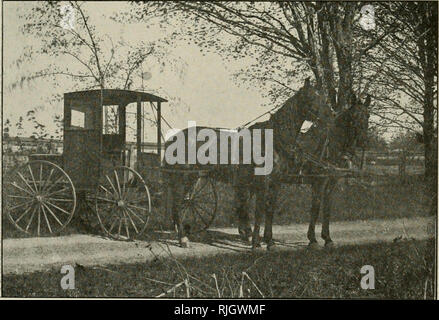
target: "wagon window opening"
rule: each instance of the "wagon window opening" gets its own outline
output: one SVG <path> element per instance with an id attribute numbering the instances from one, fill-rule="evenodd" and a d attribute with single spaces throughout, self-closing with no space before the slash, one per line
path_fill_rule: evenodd
<path id="1" fill-rule="evenodd" d="M 94 120 L 95 116 L 93 108 L 89 106 L 75 104 L 70 107 L 70 121 L 67 122 L 67 126 L 71 129 L 86 129 L 86 130 L 94 128 Z"/>
<path id="2" fill-rule="evenodd" d="M 72 109 L 71 112 L 71 125 L 72 127 L 85 128 L 85 114 L 84 112 Z"/>
<path id="3" fill-rule="evenodd" d="M 107 105 L 103 106 L 103 134 L 119 134 L 119 106 L 115 105 Z"/>

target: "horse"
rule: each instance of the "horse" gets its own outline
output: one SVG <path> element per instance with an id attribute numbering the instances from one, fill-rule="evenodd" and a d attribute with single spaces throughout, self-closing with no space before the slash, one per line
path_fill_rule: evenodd
<path id="1" fill-rule="evenodd" d="M 349 164 L 355 153 L 355 147 L 364 148 L 367 142 L 370 96 L 366 98 L 364 104 L 352 94 L 351 105 L 347 110 L 343 110 L 312 128 L 306 135 L 306 139 L 300 143 L 296 140 L 295 150 L 288 152 L 282 144 L 275 144 L 275 152 L 278 153 L 276 169 L 256 189 L 256 202 L 255 223 L 252 236 L 252 248 L 260 248 L 260 225 L 265 214 L 264 241 L 269 249 L 275 245 L 272 236 L 272 221 L 279 188 L 281 183 L 306 183 L 311 184 L 312 198 L 310 221 L 307 235 L 310 247 L 316 247 L 318 243 L 315 234 L 315 227 L 321 206 L 323 219 L 321 236 L 325 242 L 325 247 L 333 247 L 333 242 L 330 236 L 329 225 L 331 209 L 331 196 L 339 178 L 330 172 L 330 168 L 344 167 Z M 250 229 L 248 215 L 248 211 L 244 210 L 247 199 L 243 197 L 236 197 L 239 219 L 239 232 L 244 238 L 248 237 Z M 296 179 L 299 173 L 306 179 Z M 293 158 L 292 166 L 287 167 Z M 241 192 L 245 189 L 242 185 Z"/>
<path id="2" fill-rule="evenodd" d="M 254 164 L 249 165 L 243 164 L 220 164 L 220 160 L 213 164 L 200 164 L 197 160 L 196 164 L 189 164 L 187 152 L 190 141 L 186 138 L 185 155 L 186 164 L 170 164 L 164 161 L 163 166 L 163 179 L 167 184 L 166 212 L 171 217 L 176 228 L 180 246 L 187 247 L 189 241 L 178 210 L 182 204 L 181 198 L 192 187 L 196 181 L 191 174 L 182 174 L 185 172 L 208 169 L 210 178 L 232 185 L 236 199 L 242 196 L 243 186 L 255 191 L 265 184 L 265 178 L 261 176 L 255 176 L 253 172 Z M 272 129 L 275 137 L 274 142 L 276 150 L 276 143 L 290 146 L 294 146 L 304 120 L 319 123 L 324 119 L 332 117 L 333 111 L 325 106 L 325 99 L 307 78 L 303 86 L 265 121 L 256 123 L 249 127 L 250 130 L 259 129 Z M 246 215 L 243 207 L 238 207 L 244 203 L 235 200 L 234 203 L 238 205 L 237 211 L 240 221 L 245 220 Z M 165 154 L 173 141 L 174 136 L 170 136 L 165 143 Z M 240 233 L 243 238 L 250 229 L 246 228 L 240 228 Z M 189 127 L 181 131 L 184 136 L 188 137 Z M 272 166 L 278 166 L 276 160 Z M 198 131 L 204 128 L 197 127 Z M 214 129 L 219 133 L 220 129 Z M 279 169 L 273 168 L 274 172 Z"/>
<path id="3" fill-rule="evenodd" d="M 168 195 L 172 195 L 167 202 L 167 211 L 172 217 L 177 230 L 179 242 L 182 247 L 187 247 L 189 241 L 179 213 L 180 198 L 195 181 L 190 175 L 182 175 L 180 171 L 187 169 L 209 169 L 210 176 L 216 180 L 232 184 L 235 196 L 234 205 L 239 221 L 239 226 L 238 230 L 241 238 L 250 240 L 251 229 L 246 208 L 247 200 L 246 191 L 256 194 L 257 209 L 255 226 L 253 231 L 252 244 L 254 248 L 260 246 L 259 231 L 262 217 L 265 210 L 266 224 L 264 239 L 270 248 L 273 244 L 271 230 L 272 213 L 269 208 L 273 208 L 275 203 L 278 184 L 285 172 L 285 168 L 295 167 L 294 162 L 300 163 L 295 157 L 296 140 L 299 135 L 301 127 L 305 120 L 310 121 L 320 128 L 326 127 L 334 117 L 334 111 L 324 102 L 326 101 L 316 88 L 311 85 L 308 78 L 302 87 L 275 112 L 271 115 L 269 120 L 255 123 L 248 130 L 263 129 L 273 129 L 274 143 L 274 155 L 273 172 L 266 176 L 255 176 L 253 172 L 255 164 L 247 165 L 242 164 L 228 165 L 208 164 L 208 165 L 197 163 L 193 164 L 173 165 L 164 164 L 165 168 L 171 168 L 175 170 L 176 174 L 168 174 L 166 179 L 168 183 Z M 187 138 L 189 128 L 182 131 Z M 165 151 L 169 144 L 171 139 L 165 143 Z M 185 140 L 187 144 L 185 150 L 188 150 L 189 140 Z M 275 192 L 265 192 L 272 187 Z"/>

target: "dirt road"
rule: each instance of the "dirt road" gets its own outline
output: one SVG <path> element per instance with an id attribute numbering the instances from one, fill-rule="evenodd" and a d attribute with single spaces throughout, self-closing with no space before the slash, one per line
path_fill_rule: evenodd
<path id="1" fill-rule="evenodd" d="M 47 270 L 69 264 L 73 265 L 78 264 L 86 266 L 143 262 L 154 259 L 155 255 L 170 256 L 169 250 L 175 257 L 205 256 L 222 253 L 245 252 L 250 250 L 250 245 L 239 241 L 236 228 L 211 229 L 201 237 L 193 241 L 187 249 L 179 248 L 175 240 L 163 240 L 173 238 L 172 235 L 164 233 L 156 236 L 161 241 L 139 241 L 127 242 L 115 241 L 96 236 L 82 235 L 74 235 L 50 238 L 4 239 L 3 244 L 3 274 L 23 273 Z M 424 239 L 435 236 L 435 220 L 431 218 L 406 218 L 394 220 L 379 220 L 336 222 L 331 224 L 331 235 L 337 246 L 342 245 L 392 241 L 396 238 L 407 238 Z M 275 226 L 272 231 L 278 243 L 277 250 L 292 250 L 306 247 L 307 243 L 306 235 L 307 225 L 303 224 L 286 226 Z M 318 225 L 316 231 L 321 230 Z"/>

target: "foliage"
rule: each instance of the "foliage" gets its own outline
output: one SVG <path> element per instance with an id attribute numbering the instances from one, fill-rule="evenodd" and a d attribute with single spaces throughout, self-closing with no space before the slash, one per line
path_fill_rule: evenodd
<path id="1" fill-rule="evenodd" d="M 415 151 L 420 149 L 421 145 L 418 141 L 417 137 L 416 132 L 408 131 L 404 132 L 402 132 L 394 136 L 390 142 L 389 143 L 389 148 L 394 149 L 399 149 L 409 151 Z"/>
<path id="2" fill-rule="evenodd" d="M 183 77 L 185 66 L 178 57 L 173 57 L 169 50 L 170 38 L 165 38 L 154 41 L 139 41 L 135 43 L 129 43 L 121 37 L 117 41 L 96 27 L 87 10 L 87 2 L 71 1 L 39 1 L 23 7 L 19 17 L 26 22 L 21 28 L 21 32 L 39 40 L 25 46 L 21 55 L 14 63 L 14 67 L 21 69 L 26 66 L 30 65 L 37 59 L 41 62 L 38 70 L 24 74 L 8 86 L 10 90 L 22 88 L 26 85 L 41 79 L 49 80 L 55 88 L 62 83 L 59 79 L 66 78 L 71 80 L 70 88 L 63 88 L 64 91 L 113 88 L 128 89 L 139 89 L 141 80 L 140 74 L 143 64 L 154 65 L 159 65 L 162 71 L 166 68 Z M 62 96 L 54 94 L 49 103 L 62 100 Z M 60 127 L 57 127 L 55 136 L 61 137 Z M 38 127 L 39 132 L 38 136 L 45 134 Z M 61 120 L 60 115 L 55 115 L 57 121 Z M 116 17 L 106 17 L 112 19 L 117 21 Z"/>
<path id="3" fill-rule="evenodd" d="M 333 3 L 309 2 L 177 2 L 168 3 L 158 2 L 152 3 L 148 2 L 143 4 L 133 4 L 133 10 L 139 20 L 154 15 L 163 17 L 163 23 L 175 23 L 176 20 L 181 22 L 183 39 L 192 39 L 205 50 L 212 50 L 219 53 L 228 61 L 240 59 L 244 62 L 254 61 L 251 65 L 240 71 L 237 76 L 240 80 L 244 80 L 250 85 L 258 85 L 265 94 L 278 103 L 289 97 L 294 89 L 292 83 L 297 83 L 310 74 L 314 75 L 318 86 L 327 96 L 334 109 L 347 108 L 354 84 L 355 71 L 363 55 L 374 47 L 388 35 L 389 30 L 365 31 L 359 25 L 361 2 Z M 365 41 L 364 33 L 369 33 L 368 38 L 374 38 L 370 41 Z M 183 23 L 192 18 L 194 24 Z"/>

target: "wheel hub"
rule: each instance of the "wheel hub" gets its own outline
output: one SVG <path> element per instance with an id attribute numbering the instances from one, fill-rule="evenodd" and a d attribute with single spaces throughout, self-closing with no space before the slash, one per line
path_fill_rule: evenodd
<path id="1" fill-rule="evenodd" d="M 123 200 L 121 199 L 117 201 L 117 206 L 121 207 L 125 206 L 125 204 Z"/>
<path id="2" fill-rule="evenodd" d="M 36 195 L 36 199 L 38 202 L 42 202 L 44 198 L 43 197 L 42 195 Z"/>

